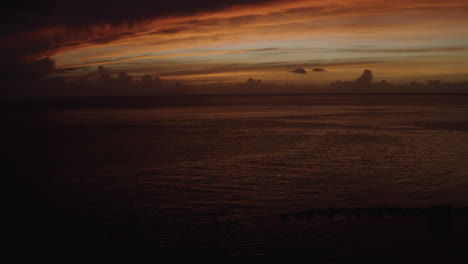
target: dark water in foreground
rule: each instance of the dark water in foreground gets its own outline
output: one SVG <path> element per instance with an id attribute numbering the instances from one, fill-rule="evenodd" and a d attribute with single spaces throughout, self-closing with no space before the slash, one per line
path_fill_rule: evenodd
<path id="1" fill-rule="evenodd" d="M 5 175 L 4 193 L 8 202 L 6 236 L 13 258 L 64 256 L 75 258 L 90 256 L 104 258 L 146 258 L 223 255 L 246 258 L 257 256 L 308 255 L 310 261 L 332 262 L 343 259 L 370 257 L 436 262 L 466 260 L 468 225 L 467 217 L 454 212 L 452 227 L 442 233 L 431 229 L 431 218 L 425 214 L 402 213 L 403 208 L 429 208 L 434 205 L 450 205 L 457 208 L 468 207 L 468 95 L 301 95 L 263 96 L 198 96 L 48 100 L 11 104 L 1 109 L 8 124 L 4 141 L 7 165 L 14 169 L 14 175 Z M 389 207 L 401 209 L 375 214 L 368 213 L 369 208 Z M 350 210 L 335 214 L 328 213 L 333 207 Z M 309 211 L 323 209 L 322 213 Z"/>

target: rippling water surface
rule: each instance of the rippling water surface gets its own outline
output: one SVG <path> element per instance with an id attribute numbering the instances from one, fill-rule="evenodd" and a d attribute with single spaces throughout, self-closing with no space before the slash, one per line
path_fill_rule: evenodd
<path id="1" fill-rule="evenodd" d="M 10 195 L 29 209 L 20 213 L 24 225 L 21 243 L 33 248 L 36 240 L 52 247 L 67 247 L 60 241 L 68 241 L 75 249 L 105 244 L 132 245 L 163 253 L 188 250 L 193 254 L 245 256 L 281 254 L 278 252 L 317 251 L 322 261 L 344 257 L 356 248 L 385 247 L 387 241 L 407 242 L 409 237 L 393 234 L 416 233 L 408 241 L 423 240 L 429 235 L 424 229 L 424 220 L 401 218 L 350 218 L 345 215 L 284 222 L 279 215 L 316 209 L 343 208 L 370 208 L 378 206 L 426 208 L 440 203 L 462 208 L 468 205 L 468 95 L 280 95 L 274 96 L 193 96 L 179 97 L 74 99 L 29 103 L 9 109 L 13 133 L 8 144 L 21 188 Z"/>

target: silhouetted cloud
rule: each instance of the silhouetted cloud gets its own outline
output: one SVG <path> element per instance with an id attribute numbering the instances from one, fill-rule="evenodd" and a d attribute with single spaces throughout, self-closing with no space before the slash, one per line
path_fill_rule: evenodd
<path id="1" fill-rule="evenodd" d="M 79 69 L 78 67 L 71 67 L 67 68 L 63 68 L 57 69 L 53 69 L 52 72 L 57 73 L 65 73 L 75 71 Z"/>
<path id="2" fill-rule="evenodd" d="M 361 83 L 370 83 L 372 81 L 373 77 L 372 71 L 371 70 L 365 69 L 361 76 L 358 78 L 357 78 L 356 82 Z"/>
<path id="3" fill-rule="evenodd" d="M 408 48 L 382 49 L 375 49 L 371 48 L 363 49 L 344 49 L 338 51 L 345 52 L 352 52 L 373 53 L 415 53 L 436 52 L 457 52 L 464 51 L 468 50 L 468 47 L 462 46 L 449 46 L 445 47 L 433 47 L 411 48 L 413 49 Z"/>
<path id="4" fill-rule="evenodd" d="M 367 60 L 365 61 L 345 61 L 341 62 L 321 63 L 306 63 L 301 64 L 289 62 L 281 62 L 255 63 L 251 64 L 247 63 L 243 63 L 231 64 L 230 63 L 222 64 L 221 63 L 214 66 L 198 68 L 190 68 L 188 69 L 184 67 L 180 69 L 173 69 L 163 76 L 172 76 L 201 75 L 223 73 L 238 72 L 261 71 L 267 71 L 271 72 L 273 71 L 284 72 L 284 69 L 293 69 L 299 66 L 302 67 L 312 68 L 315 67 L 334 67 L 349 66 L 370 65 L 379 63 L 381 61 Z M 287 70 L 288 73 L 292 71 Z"/>
<path id="5" fill-rule="evenodd" d="M 153 80 L 153 76 L 149 75 L 145 75 L 141 77 L 142 84 L 143 83 L 151 83 Z"/>
<path id="6" fill-rule="evenodd" d="M 316 72 L 324 72 L 327 71 L 323 68 L 315 68 L 311 71 Z"/>
<path id="7" fill-rule="evenodd" d="M 258 80 L 251 78 L 249 78 L 243 85 L 247 88 L 256 88 L 262 86 L 262 84 L 261 80 L 257 79 Z"/>
<path id="8" fill-rule="evenodd" d="M 293 73 L 301 74 L 305 74 L 308 72 L 303 68 L 298 68 L 294 70 L 289 72 Z"/>
<path id="9" fill-rule="evenodd" d="M 11 62 L 8 64 L 1 65 L 0 71 L 3 72 L 5 78 L 12 81 L 16 80 L 21 81 L 40 78 L 52 72 L 55 66 L 55 61 L 49 57 L 45 57 L 37 60 L 21 62 Z"/>
<path id="10" fill-rule="evenodd" d="M 168 79 L 163 81 L 156 75 L 144 75 L 139 78 L 134 78 L 126 72 L 112 74 L 110 69 L 100 66 L 94 69 L 94 78 L 82 79 L 67 83 L 62 77 L 43 78 L 53 67 L 54 62 L 47 57 L 31 64 L 24 72 L 23 78 L 15 78 L 19 81 L 13 85 L 6 85 L 2 87 L 12 87 L 16 89 L 7 92 L 3 91 L 2 96 L 53 96 L 118 96 L 172 94 L 201 94 L 212 93 L 216 94 L 235 93 L 282 93 L 289 92 L 296 93 L 321 92 L 344 93 L 397 93 L 408 92 L 423 93 L 427 92 L 462 93 L 468 91 L 468 82 L 444 82 L 440 80 L 431 80 L 426 83 L 419 83 L 413 82 L 405 84 L 393 84 L 383 80 L 379 82 L 372 82 L 373 75 L 371 70 L 366 69 L 356 81 L 338 81 L 325 88 L 310 85 L 300 86 L 288 83 L 284 84 L 272 82 L 264 82 L 259 79 L 250 78 L 241 83 L 213 83 L 209 85 L 185 83 Z"/>
<path id="11" fill-rule="evenodd" d="M 374 88 L 376 87 L 376 85 L 372 83 L 373 75 L 371 70 L 365 69 L 363 73 L 354 81 L 336 81 L 336 82 L 329 85 L 329 88 L 336 89 L 341 90 L 339 89 L 344 89 L 343 91 L 349 92 L 360 91 L 363 89 Z M 384 86 L 388 89 L 389 84 L 385 81 L 381 82 L 380 82 L 378 86 Z"/>
<path id="12" fill-rule="evenodd" d="M 120 72 L 118 76 L 117 81 L 123 82 L 126 83 L 124 82 L 129 82 L 133 81 L 133 79 L 130 75 L 129 76 L 127 72 Z"/>
<path id="13" fill-rule="evenodd" d="M 225 0 L 221 1 L 203 0 L 175 0 L 169 1 L 135 0 L 131 1 L 131 5 L 127 0 L 105 0 L 99 1 L 89 0 L 71 1 L 37 0 L 19 0 L 15 1 L 8 1 L 2 4 L 1 16 L 3 21 L 7 22 L 2 28 L 2 33 L 30 31 L 40 28 L 59 25 L 65 25 L 73 29 L 77 29 L 87 25 L 102 24 L 116 25 L 121 24 L 126 24 L 131 25 L 140 21 L 160 17 L 166 17 L 170 15 L 184 15 L 198 13 L 202 11 L 214 11 L 241 4 L 252 4 L 268 2 L 272 0 Z"/>
<path id="14" fill-rule="evenodd" d="M 28 96 L 32 96 L 38 92 L 44 80 L 43 79 L 54 70 L 55 65 L 55 61 L 49 57 L 45 57 L 37 60 L 16 62 L 14 61 L 0 65 L 0 72 L 2 72 L 1 88 L 1 92 L 0 96 L 8 96 L 16 94 L 20 94 Z M 48 86 L 55 86 L 63 80 L 63 78 L 57 77 L 48 82 Z"/>
<path id="15" fill-rule="evenodd" d="M 272 51 L 276 51 L 281 49 L 275 48 L 261 48 L 259 49 L 250 49 L 246 51 L 251 52 L 261 52 Z"/>
<path id="16" fill-rule="evenodd" d="M 186 29 L 185 27 L 180 27 L 178 28 L 170 28 L 158 30 L 151 33 L 152 34 L 174 34 L 182 31 Z"/>
<path id="17" fill-rule="evenodd" d="M 98 67 L 99 79 L 102 80 L 109 80 L 111 79 L 111 75 L 109 71 L 102 66 L 100 66 Z"/>

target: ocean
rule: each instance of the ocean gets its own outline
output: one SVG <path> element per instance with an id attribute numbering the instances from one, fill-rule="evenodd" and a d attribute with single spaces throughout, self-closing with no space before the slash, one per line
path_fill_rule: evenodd
<path id="1" fill-rule="evenodd" d="M 308 256 L 311 261 L 332 263 L 341 260 L 384 257 L 401 261 L 452 262 L 468 259 L 465 251 L 468 226 L 468 95 L 236 95 L 33 99 L 7 103 L 2 106 L 6 134 L 3 138 L 6 159 L 4 194 L 8 212 L 5 239 L 9 245 L 10 259 L 49 257 L 119 259 L 147 259 L 220 256 L 243 259 Z"/>

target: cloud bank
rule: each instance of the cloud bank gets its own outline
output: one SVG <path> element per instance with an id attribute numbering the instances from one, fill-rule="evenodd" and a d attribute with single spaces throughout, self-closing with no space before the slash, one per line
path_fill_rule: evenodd
<path id="1" fill-rule="evenodd" d="M 56 1 L 50 0 L 6 2 L 1 18 L 0 53 L 3 59 L 0 70 L 11 76 L 28 73 L 30 80 L 45 77 L 63 78 L 68 82 L 96 76 L 95 68 L 101 65 L 114 71 L 141 76 L 156 72 L 166 79 L 187 83 L 239 82 L 251 78 L 300 84 L 326 83 L 338 78 L 349 79 L 363 67 L 373 68 L 390 80 L 406 80 L 413 77 L 429 79 L 440 76 L 457 80 L 467 73 L 468 44 L 465 37 L 468 33 L 468 2 L 459 0 L 436 1 L 426 0 L 406 1 L 332 0 L 308 1 L 303 0 L 281 1 L 262 0 L 254 1 L 243 0 L 215 1 L 202 0 L 161 2 L 145 0 L 129 2 L 124 0 L 108 1 Z M 315 73 L 324 72 L 326 67 L 327 74 L 303 74 L 309 70 Z M 295 69 L 292 75 L 283 69 Z"/>

